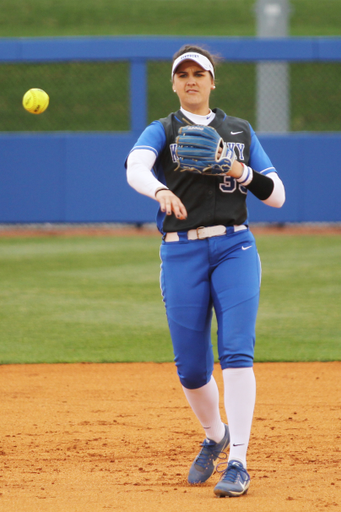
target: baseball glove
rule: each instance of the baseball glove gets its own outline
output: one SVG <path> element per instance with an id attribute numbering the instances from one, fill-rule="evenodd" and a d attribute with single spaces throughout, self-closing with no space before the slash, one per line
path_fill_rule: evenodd
<path id="1" fill-rule="evenodd" d="M 230 149 L 213 127 L 198 125 L 180 127 L 176 140 L 177 148 L 176 150 L 179 164 L 176 170 L 187 171 L 191 171 L 197 173 L 211 175 L 226 175 L 231 169 L 232 165 L 236 158 L 234 151 Z"/>

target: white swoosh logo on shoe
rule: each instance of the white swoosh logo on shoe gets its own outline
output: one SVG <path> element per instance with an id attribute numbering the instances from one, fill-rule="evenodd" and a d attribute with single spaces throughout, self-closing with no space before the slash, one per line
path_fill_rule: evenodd
<path id="1" fill-rule="evenodd" d="M 242 250 L 246 250 L 252 247 L 252 245 L 246 247 L 242 246 L 242 248 L 241 246 Z"/>
<path id="2" fill-rule="evenodd" d="M 247 490 L 246 489 L 249 485 L 249 481 L 243 482 L 239 481 L 239 482 L 241 486 L 243 491 Z"/>

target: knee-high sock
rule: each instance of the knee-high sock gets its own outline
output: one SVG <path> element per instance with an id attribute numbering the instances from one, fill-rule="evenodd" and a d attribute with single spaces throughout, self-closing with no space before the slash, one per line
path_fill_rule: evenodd
<path id="1" fill-rule="evenodd" d="M 239 460 L 246 468 L 246 457 L 249 441 L 254 410 L 256 394 L 256 383 L 253 368 L 230 368 L 223 370 L 224 390 L 224 401 L 230 432 L 230 449 L 229 460 Z"/>
<path id="2" fill-rule="evenodd" d="M 194 413 L 204 429 L 207 437 L 208 438 L 216 442 L 221 442 L 225 432 L 223 423 L 221 419 L 219 407 L 219 391 L 214 377 L 212 376 L 210 381 L 205 385 L 196 389 L 188 389 L 184 387 L 183 388 L 185 395 Z"/>

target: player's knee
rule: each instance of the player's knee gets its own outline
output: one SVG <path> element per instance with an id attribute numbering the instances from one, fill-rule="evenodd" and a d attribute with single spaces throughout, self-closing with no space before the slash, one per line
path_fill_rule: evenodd
<path id="1" fill-rule="evenodd" d="M 230 354 L 224 356 L 220 358 L 220 364 L 222 369 L 233 368 L 253 367 L 253 355 L 239 354 Z"/>
<path id="2" fill-rule="evenodd" d="M 195 368 L 190 368 L 184 369 L 178 367 L 178 375 L 181 383 L 185 388 L 190 389 L 196 389 L 201 387 L 207 384 L 211 380 L 212 371 L 202 371 L 204 370 L 199 371 Z"/>

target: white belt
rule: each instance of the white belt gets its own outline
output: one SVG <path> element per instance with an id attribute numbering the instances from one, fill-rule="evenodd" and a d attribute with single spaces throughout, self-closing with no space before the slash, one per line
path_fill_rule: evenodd
<path id="1" fill-rule="evenodd" d="M 226 226 L 220 225 L 204 227 L 199 227 L 195 229 L 192 229 L 187 232 L 187 239 L 190 240 L 204 239 L 212 237 L 225 235 L 227 230 Z M 170 232 L 166 234 L 165 239 L 166 242 L 170 242 L 179 241 L 179 234 L 176 232 Z M 234 232 L 242 231 L 248 228 L 244 225 L 232 226 Z"/>

